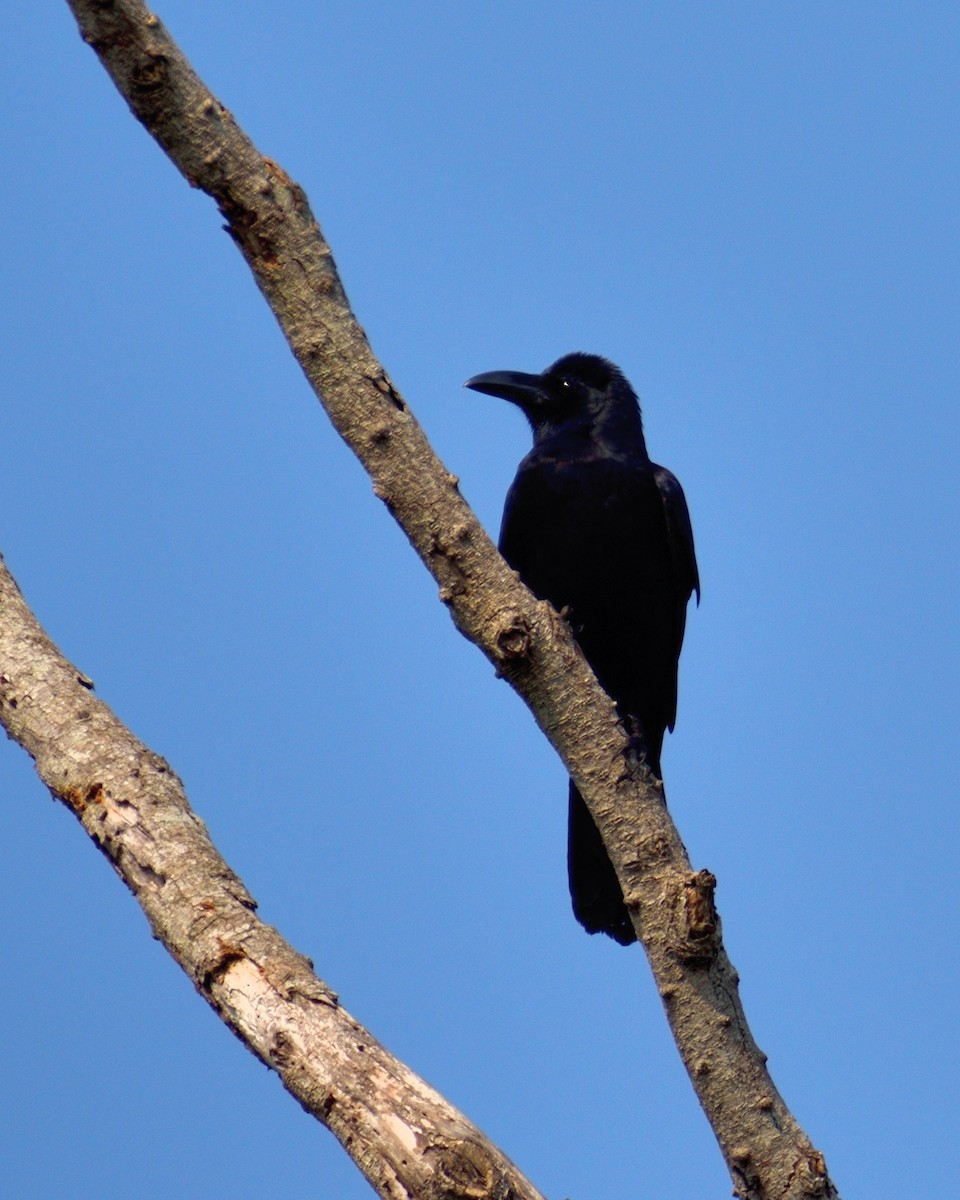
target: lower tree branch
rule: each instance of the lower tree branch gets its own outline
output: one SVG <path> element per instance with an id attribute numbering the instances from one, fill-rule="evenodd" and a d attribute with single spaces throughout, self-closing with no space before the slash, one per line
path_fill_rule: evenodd
<path id="1" fill-rule="evenodd" d="M 560 616 L 526 590 L 498 555 L 373 353 L 347 302 L 331 254 L 301 189 L 276 164 L 261 155 L 196 75 L 158 20 L 137 0 L 68 0 L 80 27 L 132 110 L 190 183 L 211 195 L 330 419 L 369 471 L 374 487 L 436 579 L 458 629 L 479 646 L 524 699 L 580 789 L 603 835 L 656 980 L 681 1056 L 726 1159 L 738 1195 L 748 1200 L 810 1200 L 837 1196 L 822 1157 L 811 1145 L 777 1092 L 747 1025 L 713 903 L 714 879 L 707 871 L 694 874 L 657 782 L 638 765 L 609 698 L 601 691 Z M 355 1158 L 383 1196 L 402 1194 L 395 1186 L 416 1156 L 426 1164 L 408 1194 L 495 1195 L 534 1195 L 504 1158 L 495 1158 L 455 1111 L 424 1118 L 426 1100 L 444 1103 L 356 1026 L 300 959 L 254 918 L 250 898 L 210 845 L 169 768 L 132 738 L 84 688 L 39 630 L 21 634 L 20 600 L 12 581 L 6 585 L 0 617 L 0 708 L 12 734 L 34 755 L 44 782 L 79 816 L 142 903 L 154 928 L 217 1010 L 339 1136 L 352 1127 L 372 1076 L 382 1077 L 396 1115 L 369 1115 Z M 309 1041 L 306 1014 L 329 1036 Z M 259 990 L 279 1002 L 253 1004 Z"/>
<path id="2" fill-rule="evenodd" d="M 62 656 L 35 620 L 0 558 L 0 716 L 7 731 L 34 759 L 38 774 L 54 796 L 68 806 L 138 900 L 154 931 L 212 1008 L 263 1063 L 277 1072 L 288 1091 L 335 1134 L 380 1196 L 394 1200 L 449 1198 L 542 1200 L 541 1195 L 488 1139 L 445 1099 L 375 1040 L 340 1004 L 335 993 L 313 973 L 312 964 L 255 915 L 256 903 L 210 841 L 206 828 L 190 809 L 180 780 L 164 760 L 141 743 L 91 691 L 89 680 Z"/>

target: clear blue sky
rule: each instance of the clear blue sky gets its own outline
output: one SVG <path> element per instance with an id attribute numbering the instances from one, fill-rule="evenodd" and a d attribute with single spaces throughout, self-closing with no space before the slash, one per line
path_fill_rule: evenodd
<path id="1" fill-rule="evenodd" d="M 778 1084 L 850 1199 L 952 1194 L 956 1184 L 958 662 L 957 543 L 960 11 L 955 4 L 303 4 L 160 2 L 158 12 L 207 81 L 259 144 L 307 189 L 370 339 L 490 531 L 529 435 L 515 410 L 460 388 L 468 375 L 492 368 L 538 369 L 573 348 L 616 360 L 641 392 L 651 452 L 682 478 L 693 515 L 704 590 L 682 657 L 679 725 L 663 756 L 669 799 L 696 866 L 716 872 L 728 949 L 742 976 L 744 1003 Z M 565 778 L 519 702 L 453 628 L 429 580 L 310 394 L 209 200 L 186 186 L 130 115 L 60 3 L 11 6 L 4 19 L 1 550 L 47 630 L 124 720 L 181 773 L 195 807 L 262 907 L 374 1033 L 476 1120 L 550 1197 L 727 1196 L 729 1181 L 670 1040 L 641 952 L 584 936 L 570 915 L 564 873 Z M 312 1123 L 199 1002 L 108 867 L 13 745 L 0 746 L 4 1183 L 14 1198 L 368 1196 L 369 1190 L 330 1135 Z"/>

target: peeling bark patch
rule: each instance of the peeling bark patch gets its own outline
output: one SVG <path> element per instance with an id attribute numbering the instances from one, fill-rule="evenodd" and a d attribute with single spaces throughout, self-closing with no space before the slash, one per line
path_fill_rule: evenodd
<path id="1" fill-rule="evenodd" d="M 379 374 L 375 376 L 365 376 L 381 395 L 389 399 L 398 411 L 406 411 L 407 405 L 385 374 Z"/>
<path id="2" fill-rule="evenodd" d="M 389 381 L 385 381 L 387 385 L 385 394 L 399 411 L 406 411 L 406 406 L 405 402 Z"/>
<path id="3" fill-rule="evenodd" d="M 18 703 L 18 698 L 13 694 L 15 690 L 13 680 L 5 674 L 0 673 L 0 702 L 6 703 L 11 710 L 16 710 Z M 2 556 L 0 556 L 0 564 L 2 564 Z M 8 736 L 13 736 L 11 735 L 8 730 Z"/>
<path id="4" fill-rule="evenodd" d="M 394 1113 L 386 1113 L 383 1122 L 400 1144 L 411 1154 L 416 1152 L 417 1146 L 417 1136 L 413 1129 L 400 1117 Z"/>
<path id="5" fill-rule="evenodd" d="M 85 789 L 72 786 L 68 786 L 54 792 L 56 797 L 68 805 L 71 810 L 79 816 L 82 816 L 91 804 L 103 804 L 105 795 L 102 783 L 96 781 Z"/>
<path id="6" fill-rule="evenodd" d="M 139 890 L 150 888 L 155 891 L 161 890 L 167 883 L 166 877 L 161 873 L 153 869 L 150 865 L 134 860 L 129 867 L 130 874 L 136 878 Z"/>
<path id="7" fill-rule="evenodd" d="M 200 981 L 201 986 L 204 991 L 209 992 L 216 983 L 222 982 L 228 970 L 237 963 L 242 962 L 247 958 L 246 953 L 240 948 L 228 946 L 221 944 L 220 948 L 220 957 L 203 974 Z"/>

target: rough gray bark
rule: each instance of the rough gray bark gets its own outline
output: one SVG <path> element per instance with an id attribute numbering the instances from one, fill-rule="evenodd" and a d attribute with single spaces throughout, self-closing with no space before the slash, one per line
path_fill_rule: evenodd
<path id="1" fill-rule="evenodd" d="M 723 950 L 710 872 L 693 872 L 656 781 L 636 766 L 611 704 L 594 679 L 561 619 L 519 584 L 478 524 L 373 353 L 347 302 L 330 253 L 301 189 L 275 164 L 261 156 L 219 102 L 206 90 L 158 21 L 138 0 L 68 0 L 82 31 L 134 112 L 190 183 L 211 194 L 332 422 L 369 471 L 375 488 L 435 577 L 458 628 L 482 649 L 528 705 L 576 781 L 603 833 L 688 1072 L 727 1161 L 737 1194 L 748 1200 L 836 1197 L 822 1158 L 799 1128 L 771 1081 L 740 1006 L 736 975 Z M 327 1046 L 319 1083 L 302 1083 L 303 1011 L 322 1017 L 342 1011 L 294 953 L 260 941 L 277 937 L 253 919 L 249 898 L 206 840 L 185 854 L 180 839 L 201 829 L 167 767 L 104 715 L 68 666 L 20 676 L 16 672 L 39 669 L 21 643 L 7 646 L 9 587 L 0 619 L 0 708 L 11 732 L 34 755 L 46 784 L 76 812 L 138 896 L 163 941 L 215 1006 L 314 1113 L 334 1130 L 382 1195 L 508 1195 L 525 1195 L 510 1164 L 479 1154 L 476 1130 L 447 1137 L 450 1108 L 427 1120 L 420 1105 L 429 1097 L 444 1103 L 404 1068 L 368 1053 Z M 247 1029 L 247 989 L 268 988 L 282 999 L 268 1028 Z M 402 1154 L 426 1164 L 414 1187 L 400 1176 Z M 26 649 L 39 654 L 41 634 L 32 633 Z"/>

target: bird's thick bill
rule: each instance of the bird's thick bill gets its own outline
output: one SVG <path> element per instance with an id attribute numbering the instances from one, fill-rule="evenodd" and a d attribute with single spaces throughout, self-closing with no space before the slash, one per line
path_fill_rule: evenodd
<path id="1" fill-rule="evenodd" d="M 512 371 L 493 371 L 473 376 L 463 385 L 467 388 L 505 399 L 526 408 L 535 403 L 542 391 L 543 383 L 541 376 Z"/>

